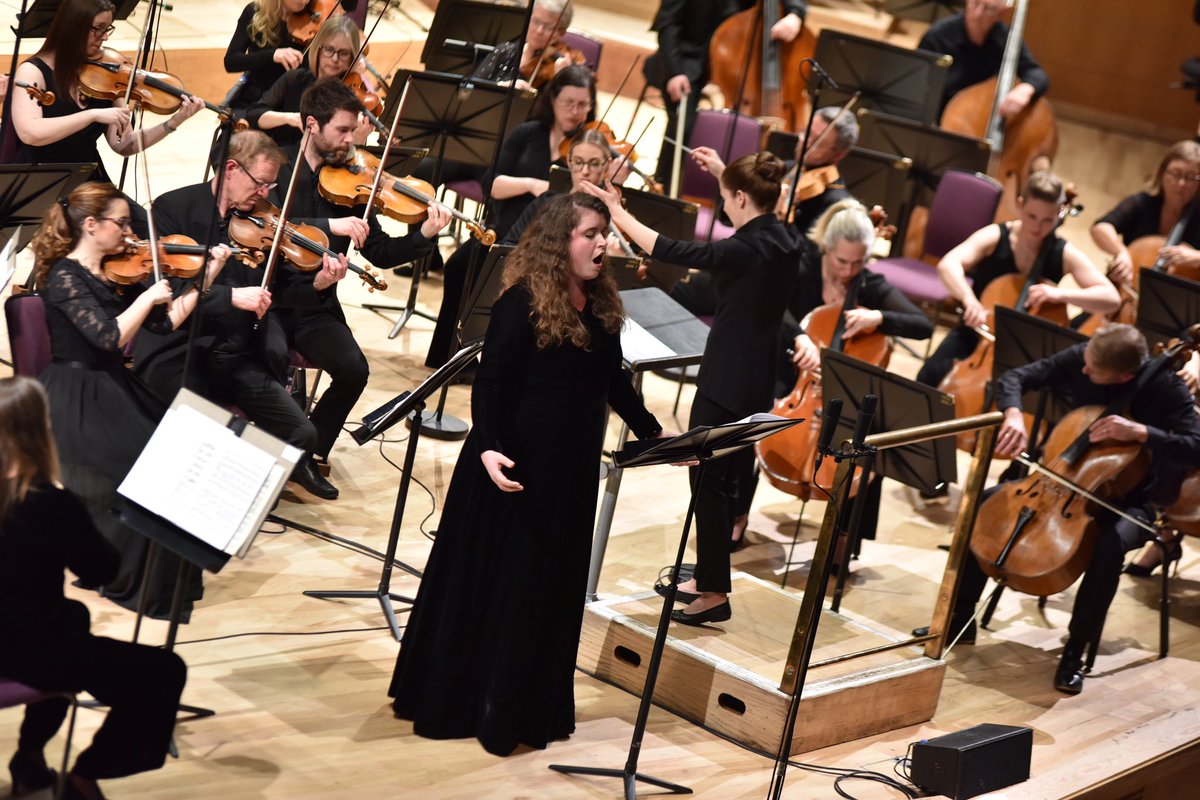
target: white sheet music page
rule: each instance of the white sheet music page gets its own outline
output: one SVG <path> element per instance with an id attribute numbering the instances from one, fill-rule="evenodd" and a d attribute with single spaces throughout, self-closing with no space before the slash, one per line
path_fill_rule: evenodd
<path id="1" fill-rule="evenodd" d="M 631 318 L 626 317 L 621 333 L 622 356 L 627 362 L 634 363 L 672 357 L 678 355 L 673 350 L 662 342 Z"/>
<path id="2" fill-rule="evenodd" d="M 152 512 L 172 522 L 215 548 L 228 552 L 276 463 L 273 457 L 239 438 L 233 431 L 185 404 L 168 411 L 143 452 L 119 488 L 121 494 Z"/>

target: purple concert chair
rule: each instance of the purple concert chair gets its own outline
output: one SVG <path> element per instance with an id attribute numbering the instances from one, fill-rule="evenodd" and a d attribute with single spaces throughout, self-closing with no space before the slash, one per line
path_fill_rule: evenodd
<path id="1" fill-rule="evenodd" d="M 462 212 L 464 208 L 464 201 L 469 200 L 481 206 L 485 199 L 482 186 L 479 181 L 472 180 L 446 182 L 443 187 L 442 193 L 443 201 L 447 192 L 452 192 L 455 196 L 453 206 L 456 211 Z M 460 221 L 455 217 L 451 222 L 449 230 L 460 243 L 463 239 L 460 234 Z"/>
<path id="2" fill-rule="evenodd" d="M 603 43 L 596 39 L 586 34 L 571 31 L 567 31 L 562 35 L 561 40 L 565 45 L 582 53 L 585 59 L 585 65 L 593 72 L 597 72 L 603 48 Z"/>
<path id="3" fill-rule="evenodd" d="M 735 126 L 733 113 L 727 110 L 702 110 L 698 112 L 688 143 L 691 148 L 706 146 L 715 150 L 727 164 L 745 155 L 758 151 L 762 135 L 761 125 L 757 119 L 743 115 L 737 116 Z M 706 204 L 718 196 L 718 181 L 685 155 L 680 185 L 680 196 L 702 199 Z M 713 223 L 713 210 L 702 203 L 697 216 L 695 236 L 697 240 L 719 240 L 732 236 L 734 229 L 719 222 Z M 729 136 L 731 127 L 734 131 L 731 144 Z M 713 229 L 709 236 L 710 224 Z"/>
<path id="4" fill-rule="evenodd" d="M 44 299 L 37 293 L 23 293 L 10 296 L 5 303 L 5 314 L 15 374 L 37 378 L 52 359 L 50 339 L 46 322 Z"/>
<path id="5" fill-rule="evenodd" d="M 937 310 L 950 296 L 938 275 L 937 268 L 924 259 L 938 260 L 973 233 L 993 222 L 1002 188 L 996 181 L 985 175 L 956 170 L 947 170 L 941 178 L 930 209 L 920 259 L 900 257 L 881 259 L 870 263 L 867 268 L 882 275 L 894 286 L 915 303 L 922 306 L 937 321 Z"/>
<path id="6" fill-rule="evenodd" d="M 69 767 L 69 761 L 75 727 L 78 699 L 75 694 L 67 692 L 43 692 L 16 681 L 0 677 L 0 709 L 11 708 L 31 704 L 57 695 L 67 697 L 71 703 L 71 712 L 69 718 L 66 743 L 64 749 L 61 767 L 54 793 L 55 800 L 61 800 Z"/>
<path id="7" fill-rule="evenodd" d="M 309 362 L 297 351 L 289 349 L 289 389 L 307 415 L 311 414 L 312 408 L 316 400 L 318 388 L 323 374 L 322 370 Z M 310 390 L 308 389 L 306 372 L 309 368 L 317 371 Z"/>

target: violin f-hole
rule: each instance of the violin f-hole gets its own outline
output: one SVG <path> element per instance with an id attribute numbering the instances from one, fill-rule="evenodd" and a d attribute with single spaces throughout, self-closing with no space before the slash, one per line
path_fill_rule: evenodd
<path id="1" fill-rule="evenodd" d="M 1033 518 L 1035 513 L 1029 506 L 1023 506 L 1019 513 L 1012 532 L 1009 538 L 1001 552 L 993 564 L 997 569 L 1002 569 L 1008 557 L 1024 529 Z"/>

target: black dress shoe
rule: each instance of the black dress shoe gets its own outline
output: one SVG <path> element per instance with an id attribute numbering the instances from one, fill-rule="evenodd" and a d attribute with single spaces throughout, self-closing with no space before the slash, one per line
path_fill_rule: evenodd
<path id="1" fill-rule="evenodd" d="M 970 645 L 975 645 L 977 636 L 977 628 L 976 624 L 973 620 L 968 624 L 967 628 L 959 639 L 957 644 Z M 912 629 L 911 634 L 916 637 L 921 637 L 929 635 L 930 631 L 929 625 Z M 957 623 L 952 620 L 950 630 L 952 638 L 962 627 L 962 623 Z"/>
<path id="2" fill-rule="evenodd" d="M 332 500 L 339 496 L 339 490 L 334 486 L 321 474 L 318 466 L 314 460 L 309 458 L 293 473 L 292 479 L 310 493 L 323 499 Z"/>
<path id="3" fill-rule="evenodd" d="M 699 594 L 676 589 L 675 602 L 690 604 L 699 598 Z M 660 582 L 656 582 L 654 589 L 656 593 L 665 598 L 667 597 L 670 584 Z"/>
<path id="4" fill-rule="evenodd" d="M 48 767 L 41 752 L 30 752 L 18 750 L 14 755 L 9 764 L 9 768 L 12 782 L 11 795 L 15 797 L 20 797 L 52 787 L 56 781 L 57 773 Z"/>
<path id="5" fill-rule="evenodd" d="M 1082 690 L 1084 678 L 1084 665 L 1081 659 L 1068 657 L 1065 653 L 1055 673 L 1054 686 L 1058 691 L 1073 695 L 1079 694 Z"/>
<path id="6" fill-rule="evenodd" d="M 695 614 L 690 614 L 683 610 L 676 610 L 672 612 L 671 619 L 682 624 L 696 626 L 708 623 L 728 621 L 732 616 L 730 603 L 728 601 Z"/>

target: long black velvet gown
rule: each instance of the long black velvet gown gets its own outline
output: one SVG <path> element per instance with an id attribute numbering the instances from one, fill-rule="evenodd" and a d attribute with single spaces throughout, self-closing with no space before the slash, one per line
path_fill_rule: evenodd
<path id="1" fill-rule="evenodd" d="M 432 738 L 477 737 L 489 753 L 508 755 L 521 743 L 539 748 L 574 731 L 573 674 L 581 624 L 607 404 L 611 404 L 640 438 L 655 434 L 660 427 L 639 400 L 622 368 L 619 336 L 606 333 L 587 307 L 581 316 L 592 337 L 588 350 L 566 344 L 541 350 L 536 348 L 527 290 L 519 286 L 509 289 L 494 306 L 472 397 L 473 428 L 456 464 L 437 535 L 404 636 L 389 693 L 397 716 L 413 720 L 416 734 Z M 516 462 L 506 474 L 523 485 L 523 492 L 502 493 L 488 477 L 479 455 L 493 448 Z"/>
<path id="2" fill-rule="evenodd" d="M 44 294 L 53 361 L 39 377 L 48 394 L 52 426 L 59 454 L 64 485 L 83 500 L 96 526 L 122 557 L 116 576 L 102 589 L 105 596 L 134 611 L 138 605 L 138 592 L 148 549 L 148 540 L 122 523 L 111 511 L 119 503 L 116 491 L 152 435 L 166 408 L 162 400 L 126 367 L 116 317 L 128 308 L 145 288 L 142 284 L 121 287 L 96 277 L 77 261 L 62 258 L 51 268 Z M 154 571 L 146 580 L 149 616 L 164 618 L 168 615 L 178 567 L 178 558 L 163 551 Z M 163 303 L 153 308 L 142 327 L 159 334 L 172 330 Z M 190 580 L 182 620 L 188 621 L 192 601 L 200 598 L 202 590 L 198 576 Z"/>

